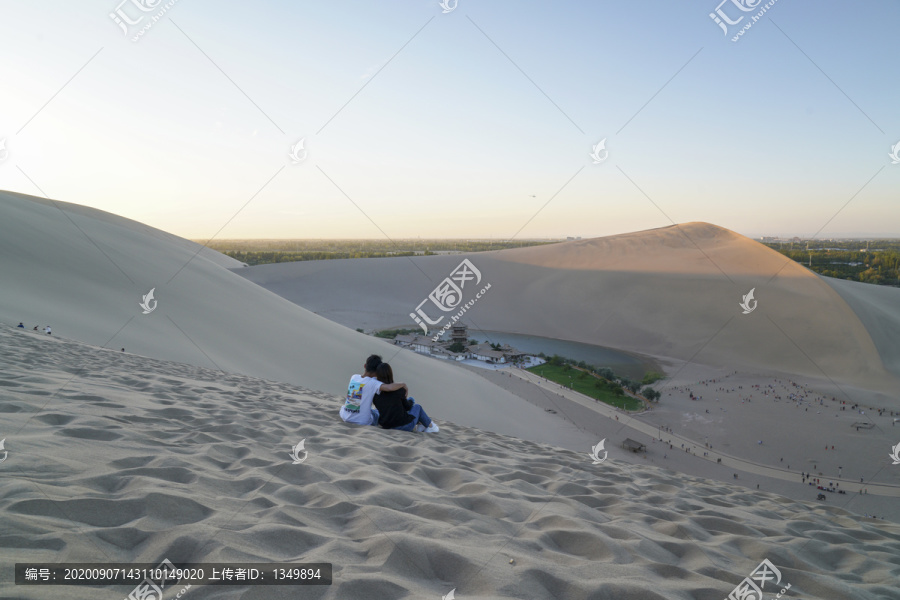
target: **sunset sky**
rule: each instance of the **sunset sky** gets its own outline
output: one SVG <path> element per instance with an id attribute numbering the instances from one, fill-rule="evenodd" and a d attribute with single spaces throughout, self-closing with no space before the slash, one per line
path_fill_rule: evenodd
<path id="1" fill-rule="evenodd" d="M 779 0 L 735 43 L 730 38 L 766 4 L 744 13 L 730 0 L 720 7 L 732 19 L 745 18 L 725 35 L 710 17 L 719 1 L 612 3 L 461 0 L 446 14 L 436 0 L 396 2 L 306 0 L 257 2 L 178 0 L 135 42 L 130 39 L 168 4 L 141 0 L 30 1 L 3 1 L 0 112 L 0 188 L 92 206 L 192 239 L 229 238 L 591 237 L 665 226 L 673 222 L 707 221 L 747 235 L 900 236 L 900 168 L 888 155 L 900 139 L 900 83 L 895 66 L 900 3 L 890 0 L 868 2 L 865 9 L 829 0 L 811 4 Z M 605 138 L 609 158 L 597 165 L 590 156 L 592 146 Z M 109 15 L 117 10 L 137 22 L 125 34 Z M 295 165 L 288 153 L 303 138 L 306 158 Z"/>

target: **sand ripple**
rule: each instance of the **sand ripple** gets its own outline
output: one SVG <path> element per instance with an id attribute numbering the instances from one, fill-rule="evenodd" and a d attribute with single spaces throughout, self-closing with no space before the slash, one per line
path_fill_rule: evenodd
<path id="1" fill-rule="evenodd" d="M 900 599 L 900 528 L 890 523 L 865 521 L 838 508 L 810 505 L 648 467 L 609 462 L 597 466 L 581 454 L 441 422 L 441 434 L 430 436 L 347 426 L 335 417 L 341 398 L 293 386 L 117 353 L 57 340 L 50 341 L 0 328 L 0 347 L 23 360 L 0 367 L 0 438 L 5 437 L 10 459 L 0 465 L 0 559 L 5 566 L 17 561 L 234 561 L 321 561 L 334 563 L 335 583 L 331 588 L 192 588 L 186 598 L 309 598 L 360 599 L 439 598 L 455 587 L 457 598 L 636 599 L 721 600 L 766 557 L 775 564 L 792 587 L 786 598 Z M 0 577 L 0 598 L 122 598 L 129 589 L 63 588 L 14 588 L 7 568 Z M 291 465 L 290 447 L 305 438 L 309 457 L 300 465 Z"/>

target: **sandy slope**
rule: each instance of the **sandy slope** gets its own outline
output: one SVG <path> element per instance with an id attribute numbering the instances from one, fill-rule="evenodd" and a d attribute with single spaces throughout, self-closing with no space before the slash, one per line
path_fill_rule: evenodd
<path id="1" fill-rule="evenodd" d="M 240 264 L 207 249 L 198 255 L 198 245 L 135 222 L 100 211 L 62 202 L 58 203 L 0 191 L 0 322 L 13 326 L 23 320 L 28 326 L 50 324 L 54 335 L 137 354 L 299 384 L 337 394 L 345 393 L 350 374 L 359 372 L 367 354 L 380 353 L 394 365 L 395 375 L 408 383 L 412 393 L 438 421 L 446 419 L 536 441 L 551 442 L 577 448 L 597 443 L 575 428 L 474 375 L 397 348 L 319 317 L 237 276 L 222 266 Z M 155 287 L 156 310 L 145 315 L 139 305 L 141 297 Z"/>
<path id="2" fill-rule="evenodd" d="M 766 370 L 832 378 L 887 389 L 896 389 L 897 379 L 886 372 L 869 332 L 851 307 L 825 280 L 756 242 L 725 229 L 702 222 L 602 238 L 535 247 L 465 255 L 264 265 L 237 270 L 239 274 L 309 309 L 351 327 L 416 326 L 408 314 L 467 256 L 492 287 L 464 316 L 463 320 L 482 329 L 529 334 L 607 346 L 655 356 L 694 361 L 706 365 Z M 755 288 L 756 310 L 744 316 L 739 304 L 750 288 Z M 367 285 L 365 297 L 353 291 L 364 282 L 379 281 L 377 288 Z M 432 319 L 443 313 L 431 307 Z M 897 348 L 881 345 L 885 353 Z M 885 356 L 892 365 L 898 357 Z M 466 289 L 464 301 L 473 293 Z M 896 309 L 893 322 L 900 322 Z"/>
<path id="3" fill-rule="evenodd" d="M 299 387 L 115 352 L 0 327 L 0 430 L 6 433 L 9 459 L 0 465 L 0 564 L 22 561 L 257 561 L 320 561 L 334 563 L 335 584 L 327 589 L 193 587 L 185 598 L 271 599 L 300 597 L 351 600 L 438 598 L 455 588 L 457 598 L 721 600 L 766 557 L 792 586 L 785 598 L 877 600 L 898 599 L 900 528 L 887 522 L 864 520 L 834 508 L 801 502 L 611 459 L 597 466 L 582 454 L 445 423 L 440 434 L 429 436 L 346 426 L 335 419 L 331 406 L 338 398 Z M 0 598 L 123 598 L 130 586 L 113 589 L 12 587 L 8 568 L 0 571 Z M 310 457 L 301 465 L 291 465 L 288 448 L 305 438 Z"/>
<path id="4" fill-rule="evenodd" d="M 896 374 L 900 375 L 900 289 L 866 284 L 830 278 L 823 278 L 851 307 L 859 317 L 869 332 L 884 361 L 886 367 Z"/>

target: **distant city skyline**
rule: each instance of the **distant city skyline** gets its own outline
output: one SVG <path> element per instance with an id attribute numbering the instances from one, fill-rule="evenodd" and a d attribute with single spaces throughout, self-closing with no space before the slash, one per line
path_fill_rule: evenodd
<path id="1" fill-rule="evenodd" d="M 461 0 L 448 12 L 435 0 L 406 3 L 341 2 L 271 3 L 262 8 L 225 0 L 213 6 L 182 0 L 92 0 L 82 3 L 7 3 L 0 31 L 10 49 L 0 63 L 6 93 L 0 97 L 0 188 L 95 207 L 191 239 L 372 239 L 422 237 L 498 239 L 594 238 L 701 220 L 752 237 L 900 238 L 900 82 L 886 62 L 894 55 L 900 3 L 880 3 L 877 15 L 828 0 L 809 6 L 778 1 L 755 21 L 735 3 L 701 0 L 684 5 L 575 2 L 557 5 L 529 0 L 482 3 Z"/>

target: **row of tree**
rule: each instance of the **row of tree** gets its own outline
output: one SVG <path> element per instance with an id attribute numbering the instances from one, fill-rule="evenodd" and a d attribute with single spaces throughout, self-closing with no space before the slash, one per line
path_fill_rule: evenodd
<path id="1" fill-rule="evenodd" d="M 372 251 L 342 252 L 313 251 L 293 252 L 271 251 L 239 251 L 227 250 L 222 253 L 250 266 L 265 264 L 320 260 L 365 258 L 382 258 L 392 256 L 414 256 L 415 252 L 402 252 L 392 253 Z"/>
<path id="2" fill-rule="evenodd" d="M 775 244 L 766 244 L 791 259 L 802 264 L 820 275 L 878 285 L 900 286 L 900 245 L 896 242 L 883 242 L 879 243 L 888 247 L 875 251 L 849 248 L 829 249 L 784 249 Z M 842 245 L 851 244 L 843 241 Z M 859 241 L 852 244 L 861 244 Z"/>
<path id="3" fill-rule="evenodd" d="M 441 252 L 477 252 L 546 244 L 556 242 L 527 240 L 444 240 L 430 239 L 400 240 L 269 240 L 194 240 L 249 265 L 315 260 L 396 257 L 420 255 L 431 255 Z"/>

